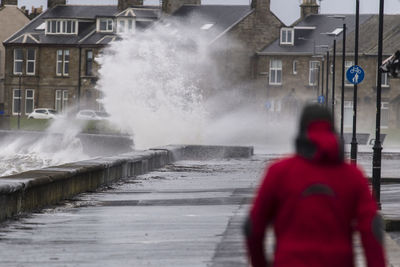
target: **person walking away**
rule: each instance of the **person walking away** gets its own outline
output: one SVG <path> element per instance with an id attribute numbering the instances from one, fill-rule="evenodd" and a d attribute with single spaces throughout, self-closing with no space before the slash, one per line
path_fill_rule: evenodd
<path id="1" fill-rule="evenodd" d="M 385 266 L 385 256 L 383 244 L 383 226 L 381 218 L 377 211 L 377 206 L 370 192 L 366 178 L 357 167 L 344 161 L 343 150 L 343 145 L 335 131 L 332 115 L 327 109 L 319 105 L 309 105 L 304 108 L 300 120 L 299 132 L 295 143 L 297 152 L 292 156 L 280 160 L 270 165 L 265 174 L 245 224 L 246 243 L 251 264 L 255 267 L 268 266 L 264 249 L 264 240 L 266 228 L 272 224 L 276 238 L 273 267 L 294 267 L 298 266 L 311 267 L 317 266 L 324 267 L 354 267 L 353 235 L 357 230 L 360 234 L 368 267 L 378 267 Z"/>

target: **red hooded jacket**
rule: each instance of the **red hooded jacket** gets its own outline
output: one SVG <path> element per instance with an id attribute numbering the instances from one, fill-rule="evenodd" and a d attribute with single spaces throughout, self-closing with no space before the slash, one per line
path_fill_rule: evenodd
<path id="1" fill-rule="evenodd" d="M 329 121 L 317 120 L 308 124 L 301 137 L 297 141 L 297 154 L 274 163 L 266 170 L 263 180 L 253 204 L 246 226 L 247 246 L 250 259 L 253 267 L 267 266 L 264 248 L 264 237 L 266 228 L 269 224 L 273 224 L 276 240 L 273 266 L 279 267 L 283 266 L 290 267 L 302 266 L 307 267 L 319 266 L 324 267 L 354 267 L 353 240 L 353 232 L 359 231 L 369 267 L 385 266 L 385 261 L 383 245 L 382 222 L 377 212 L 377 206 L 372 196 L 366 179 L 356 166 L 350 165 L 342 160 L 340 143 Z"/>

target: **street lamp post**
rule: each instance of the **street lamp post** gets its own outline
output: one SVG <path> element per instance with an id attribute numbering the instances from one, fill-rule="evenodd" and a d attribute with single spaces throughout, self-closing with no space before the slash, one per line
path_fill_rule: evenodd
<path id="1" fill-rule="evenodd" d="M 21 108 L 21 100 L 22 96 L 21 85 L 21 80 L 22 74 L 20 74 L 19 77 L 19 96 L 18 107 L 19 105 L 18 110 L 18 115 L 17 119 L 18 117 L 17 123 L 18 131 L 20 128 L 20 124 Z"/>
<path id="2" fill-rule="evenodd" d="M 345 78 L 345 65 L 346 45 L 346 25 L 344 22 L 343 27 L 343 35 L 342 54 L 342 75 L 341 80 L 342 78 L 341 91 L 341 112 L 340 131 L 340 136 L 343 142 L 344 138 L 343 136 L 344 120 L 344 98 Z"/>
<path id="3" fill-rule="evenodd" d="M 380 0 L 379 17 L 379 22 L 378 45 L 378 63 L 377 91 L 376 114 L 376 120 L 375 141 L 373 149 L 373 168 L 372 172 L 373 176 L 372 180 L 373 190 L 379 209 L 381 209 L 380 197 L 381 181 L 381 156 L 382 148 L 380 138 L 381 109 L 381 94 L 382 72 L 381 66 L 382 64 L 383 36 L 384 6 L 384 0 Z"/>
<path id="4" fill-rule="evenodd" d="M 333 66 L 332 81 L 332 101 L 331 99 L 332 105 L 331 112 L 332 110 L 332 116 L 334 116 L 335 112 L 334 114 L 335 97 L 335 79 L 336 61 L 336 39 L 335 37 L 333 44 L 333 63 L 332 61 Z"/>
<path id="5" fill-rule="evenodd" d="M 351 161 L 353 164 L 357 164 L 357 147 L 358 143 L 357 142 L 356 131 L 357 109 L 357 84 L 354 84 L 353 101 L 353 127 L 352 131 L 351 152 Z M 356 0 L 356 19 L 355 40 L 355 65 L 358 65 L 358 50 L 359 28 L 359 0 Z"/>
<path id="6" fill-rule="evenodd" d="M 327 53 L 326 58 L 327 56 L 326 63 L 326 103 L 325 101 L 326 107 L 328 107 L 329 93 L 328 95 L 329 87 L 329 77 L 330 67 L 329 54 L 329 50 L 328 48 Z"/>

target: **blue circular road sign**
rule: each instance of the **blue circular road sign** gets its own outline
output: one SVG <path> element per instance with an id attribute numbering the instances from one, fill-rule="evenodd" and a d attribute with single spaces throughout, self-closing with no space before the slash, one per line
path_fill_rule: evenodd
<path id="1" fill-rule="evenodd" d="M 359 66 L 357 65 L 353 65 L 348 69 L 346 73 L 346 77 L 349 82 L 353 84 L 357 84 L 361 83 L 364 79 L 365 73 L 363 69 Z"/>
<path id="2" fill-rule="evenodd" d="M 320 95 L 319 97 L 318 95 L 317 102 L 321 104 L 325 102 L 325 97 L 322 95 Z"/>

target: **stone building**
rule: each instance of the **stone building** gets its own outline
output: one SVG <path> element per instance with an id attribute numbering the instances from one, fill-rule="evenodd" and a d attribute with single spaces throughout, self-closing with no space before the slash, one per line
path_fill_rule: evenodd
<path id="1" fill-rule="evenodd" d="M 192 15 L 199 15 L 204 18 L 198 26 L 199 31 L 206 32 L 211 45 L 216 44 L 224 46 L 224 54 L 219 61 L 220 67 L 230 74 L 234 83 L 254 76 L 254 54 L 278 37 L 280 28 L 283 24 L 270 10 L 270 0 L 253 0 L 249 6 L 203 6 L 200 0 L 165 0 L 160 2 L 161 6 L 143 6 L 143 0 L 119 0 L 117 6 L 81 6 L 65 5 L 65 0 L 49 0 L 47 10 L 28 25 L 5 41 L 7 66 L 5 83 L 6 89 L 6 97 L 5 106 L 8 114 L 16 116 L 21 109 L 23 115 L 27 115 L 33 108 L 44 107 L 62 110 L 73 104 L 78 104 L 78 108 L 98 108 L 95 100 L 101 96 L 95 89 L 98 65 L 93 59 L 109 43 L 118 39 L 118 35 L 137 29 L 144 29 L 161 17 L 186 17 Z M 228 41 L 232 38 L 239 40 L 241 45 L 235 47 Z"/>
<path id="2" fill-rule="evenodd" d="M 24 12 L 17 7 L 17 1 L 2 0 L 0 6 L 0 59 L 0 111 L 3 111 L 4 95 L 4 83 L 5 61 L 5 49 L 2 43 L 6 39 L 19 29 L 28 23 L 29 21 L 28 17 L 24 13 Z"/>
<path id="3" fill-rule="evenodd" d="M 99 92 L 95 90 L 98 66 L 94 59 L 107 44 L 118 39 L 120 35 L 133 33 L 149 26 L 160 17 L 158 8 L 139 5 L 141 1 L 120 0 L 118 6 L 82 5 L 66 5 L 66 0 L 49 0 L 47 10 L 4 42 L 6 63 L 5 76 L 5 109 L 7 114 L 12 115 L 27 115 L 35 108 L 53 108 L 62 112 L 69 107 L 99 109 L 96 99 L 99 97 Z"/>
<path id="4" fill-rule="evenodd" d="M 319 14 L 315 0 L 303 0 L 301 7 L 301 18 L 290 27 L 281 27 L 280 32 L 280 37 L 257 54 L 256 80 L 257 96 L 262 106 L 270 112 L 298 114 L 297 108 L 307 102 L 317 102 L 320 95 L 328 100 L 328 105 L 332 106 L 333 46 L 333 40 L 336 39 L 335 96 L 334 107 L 336 121 L 338 125 L 341 117 L 340 111 L 341 103 L 343 23 L 346 23 L 346 56 L 345 61 L 346 69 L 354 64 L 355 24 L 355 15 L 333 15 Z M 365 80 L 358 85 L 357 113 L 358 117 L 357 131 L 374 133 L 375 121 L 377 76 L 378 15 L 360 15 L 359 42 L 359 64 L 365 71 Z M 386 73 L 382 78 L 382 129 L 395 128 L 400 128 L 400 79 L 389 79 Z M 385 15 L 383 51 L 384 57 L 389 56 L 400 48 L 400 15 Z M 353 93 L 354 86 L 345 80 L 344 93 L 344 129 L 350 132 L 352 127 Z M 329 66 L 327 59 L 329 51 Z M 328 83 L 328 96 L 326 93 Z"/>

